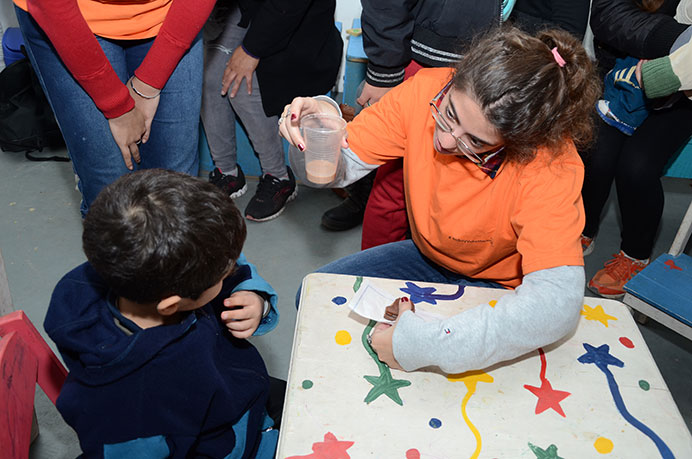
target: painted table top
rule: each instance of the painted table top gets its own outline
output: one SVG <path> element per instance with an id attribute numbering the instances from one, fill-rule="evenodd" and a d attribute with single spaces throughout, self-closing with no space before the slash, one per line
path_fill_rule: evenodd
<path id="1" fill-rule="evenodd" d="M 388 368 L 377 360 L 364 339 L 374 323 L 353 313 L 346 304 L 363 282 L 360 277 L 313 273 L 305 278 L 297 321 L 277 458 L 336 458 L 435 459 L 446 458 L 648 458 L 663 457 L 692 458 L 692 437 L 628 309 L 618 301 L 586 297 L 576 332 L 557 343 L 485 370 L 450 376 L 434 370 L 409 373 Z M 460 297 L 457 286 L 370 278 L 370 282 L 395 297 L 409 296 L 417 308 L 448 316 L 471 307 L 493 307 L 504 290 L 466 287 Z"/>

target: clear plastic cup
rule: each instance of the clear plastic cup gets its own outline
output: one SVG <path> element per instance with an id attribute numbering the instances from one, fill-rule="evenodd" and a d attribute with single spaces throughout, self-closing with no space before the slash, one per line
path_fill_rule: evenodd
<path id="1" fill-rule="evenodd" d="M 319 113 L 307 115 L 301 118 L 300 123 L 301 132 L 305 141 L 305 169 L 307 181 L 317 185 L 322 185 L 332 182 L 335 178 L 341 150 L 341 143 L 345 135 L 346 121 L 336 115 Z"/>

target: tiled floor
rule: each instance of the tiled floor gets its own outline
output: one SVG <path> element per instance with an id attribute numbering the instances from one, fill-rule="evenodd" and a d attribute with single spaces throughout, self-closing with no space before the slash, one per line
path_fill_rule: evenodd
<path id="1" fill-rule="evenodd" d="M 40 330 L 52 289 L 63 273 L 85 260 L 81 248 L 81 222 L 78 211 L 79 195 L 74 188 L 74 177 L 69 163 L 43 163 L 29 162 L 20 154 L 0 152 L 0 245 L 6 265 L 13 299 L 17 308 L 25 311 Z M 286 378 L 295 321 L 294 297 L 302 277 L 323 264 L 343 255 L 360 250 L 360 228 L 340 233 L 328 232 L 318 225 L 323 211 L 339 202 L 339 198 L 328 190 L 311 189 L 300 186 L 297 200 L 289 204 L 284 214 L 274 220 L 263 223 L 248 222 L 248 238 L 244 252 L 279 293 L 281 320 L 279 327 L 270 334 L 252 340 L 262 353 L 272 376 Z M 654 322 L 640 328 L 688 426 L 692 428 L 692 343 Z M 62 422 L 54 408 L 43 394 L 37 394 L 37 405 L 42 433 L 32 448 L 31 458 L 71 458 L 80 453 L 73 432 Z M 655 255 L 662 253 L 669 247 L 681 218 L 692 196 L 691 181 L 679 179 L 664 179 L 667 202 Z M 612 198 L 605 213 L 602 229 L 596 240 L 596 250 L 586 260 L 587 280 L 618 249 L 619 233 L 617 213 Z M 248 193 L 236 202 L 242 210 L 251 197 L 257 182 L 251 180 Z"/>

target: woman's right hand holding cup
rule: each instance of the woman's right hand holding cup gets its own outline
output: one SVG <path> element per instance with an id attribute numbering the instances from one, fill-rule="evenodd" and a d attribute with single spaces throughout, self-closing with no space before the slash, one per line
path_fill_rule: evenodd
<path id="1" fill-rule="evenodd" d="M 290 143 L 301 151 L 305 151 L 306 147 L 305 140 L 301 134 L 300 125 L 301 118 L 307 115 L 317 113 L 322 113 L 339 116 L 338 110 L 328 102 L 310 97 L 297 97 L 288 105 L 284 109 L 279 119 L 279 129 L 280 135 Z M 348 148 L 348 143 L 345 136 L 341 143 L 344 148 Z"/>

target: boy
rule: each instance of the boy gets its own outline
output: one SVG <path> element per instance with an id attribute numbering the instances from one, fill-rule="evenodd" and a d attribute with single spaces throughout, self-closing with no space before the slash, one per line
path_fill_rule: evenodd
<path id="1" fill-rule="evenodd" d="M 270 380 L 258 351 L 244 338 L 265 333 L 277 325 L 276 294 L 240 253 L 247 234 L 243 218 L 230 199 L 215 186 L 184 174 L 161 170 L 143 170 L 123 176 L 100 192 L 84 221 L 83 246 L 88 261 L 67 274 L 55 288 L 44 324 L 70 371 L 56 406 L 68 424 L 76 430 L 85 457 L 273 457 L 278 435 L 266 410 Z"/>

